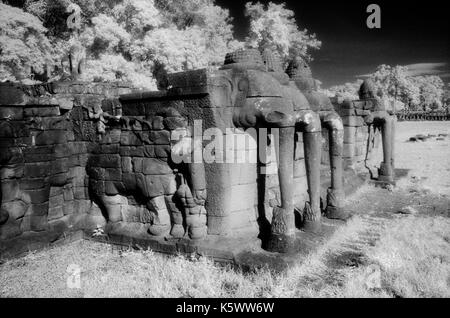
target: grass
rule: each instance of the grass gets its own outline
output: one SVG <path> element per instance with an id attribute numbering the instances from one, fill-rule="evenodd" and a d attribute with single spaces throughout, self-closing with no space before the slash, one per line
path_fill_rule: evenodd
<path id="1" fill-rule="evenodd" d="M 29 254 L 21 258 L 8 261 L 0 266 L 0 297 L 291 297 L 450 297 L 450 221 L 447 217 L 413 216 L 403 216 L 390 220 L 369 216 L 356 216 L 345 226 L 339 229 L 327 243 L 285 273 L 278 274 L 265 270 L 254 273 L 243 273 L 228 267 L 217 266 L 210 260 L 203 258 L 190 260 L 180 256 L 168 257 L 148 251 L 122 250 L 100 243 L 82 241 Z M 68 267 L 71 263 L 81 267 L 81 289 L 71 289 L 67 287 Z M 378 286 L 369 284 L 373 270 L 379 270 L 380 281 Z"/>

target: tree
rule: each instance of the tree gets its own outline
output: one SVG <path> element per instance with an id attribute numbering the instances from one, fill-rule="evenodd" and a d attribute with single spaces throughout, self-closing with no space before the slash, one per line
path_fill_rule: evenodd
<path id="1" fill-rule="evenodd" d="M 374 82 L 378 97 L 384 99 L 387 104 L 392 105 L 394 104 L 397 111 L 405 107 L 411 110 L 418 110 L 421 106 L 424 110 L 435 109 L 442 107 L 444 96 L 444 84 L 442 80 L 439 76 L 409 76 L 407 67 L 398 65 L 394 67 L 384 64 L 377 67 L 376 72 L 366 75 Z M 358 99 L 358 90 L 362 82 L 360 79 L 355 82 L 331 87 L 322 91 L 330 97 L 340 97 L 354 99 Z"/>
<path id="2" fill-rule="evenodd" d="M 320 49 L 321 41 L 317 40 L 315 34 L 310 34 L 307 29 L 299 29 L 293 11 L 286 8 L 286 4 L 276 4 L 271 2 L 266 6 L 258 2 L 254 4 L 248 2 L 246 5 L 245 15 L 249 17 L 250 21 L 250 30 L 246 40 L 247 45 L 254 48 L 257 48 L 262 51 L 267 48 L 278 53 L 282 60 L 285 62 L 295 57 L 301 57 L 307 61 L 311 61 L 310 49 Z"/>
<path id="3" fill-rule="evenodd" d="M 124 0 L 111 8 L 108 14 L 99 14 L 91 18 L 91 25 L 85 28 L 81 37 L 91 55 L 96 59 L 104 59 L 108 56 L 121 55 L 124 60 L 115 57 L 114 61 L 120 62 L 121 70 L 117 69 L 117 74 L 122 74 L 120 78 L 138 79 L 154 77 L 162 82 L 168 72 L 182 71 L 207 67 L 216 67 L 222 63 L 225 53 L 236 49 L 241 44 L 234 40 L 231 22 L 228 11 L 214 4 L 213 0 L 197 0 L 193 1 L 179 0 Z M 102 64 L 95 60 L 87 61 L 92 71 L 84 77 L 89 80 L 104 72 L 113 72 L 113 65 L 109 62 L 108 69 L 100 68 Z M 155 81 L 148 80 L 144 83 L 152 83 L 150 87 L 141 83 L 134 83 L 141 87 L 154 88 Z M 134 67 L 124 67 L 123 60 L 133 63 Z M 126 72 L 138 72 L 141 76 L 134 76 Z"/>
<path id="4" fill-rule="evenodd" d="M 415 84 L 420 91 L 420 102 L 424 110 L 432 109 L 436 109 L 442 107 L 442 101 L 444 94 L 444 84 L 442 80 L 439 76 L 430 75 L 428 76 L 417 76 L 413 78 Z"/>
<path id="5" fill-rule="evenodd" d="M 2 3 L 0 3 L 0 81 L 9 80 L 14 81 L 29 78 L 33 73 L 42 74 L 46 69 L 46 65 L 50 60 L 51 46 L 49 41 L 45 35 L 46 29 L 38 18 L 21 10 Z"/>
<path id="6" fill-rule="evenodd" d="M 344 99 L 357 100 L 358 98 L 358 91 L 363 81 L 359 79 L 355 82 L 350 83 L 350 82 L 340 85 L 333 86 L 327 89 L 322 89 L 321 91 L 330 97 L 339 97 Z"/>
<path id="7" fill-rule="evenodd" d="M 169 55 L 175 54 L 170 50 L 161 53 L 159 63 L 163 63 L 170 70 L 186 70 L 192 67 L 210 67 L 214 68 L 222 64 L 226 53 L 238 49 L 244 44 L 234 39 L 233 30 L 232 19 L 229 15 L 229 11 L 218 6 L 211 0 L 156 0 L 155 4 L 163 14 L 166 21 L 167 36 L 166 43 L 167 47 L 181 47 L 180 41 L 186 44 L 187 49 L 181 49 L 176 55 L 180 57 L 182 51 L 186 53 L 186 57 L 183 62 L 179 57 L 174 63 L 167 63 Z M 161 37 L 160 33 L 155 32 L 154 34 L 149 34 L 146 40 L 147 44 L 152 41 L 154 35 L 158 42 Z M 184 31 L 187 39 L 196 43 L 195 48 L 183 39 Z M 199 62 L 193 62 L 196 58 Z"/>

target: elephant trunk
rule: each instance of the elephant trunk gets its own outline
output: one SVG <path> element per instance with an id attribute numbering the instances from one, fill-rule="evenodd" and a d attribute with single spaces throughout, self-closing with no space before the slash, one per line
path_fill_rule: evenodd
<path id="1" fill-rule="evenodd" d="M 395 114 L 392 116 L 392 120 L 391 137 L 391 159 L 391 164 L 394 174 L 395 172 L 395 164 L 394 160 L 395 156 L 395 137 L 396 133 L 395 132 L 396 124 L 398 120 L 397 116 Z"/>
<path id="2" fill-rule="evenodd" d="M 382 139 L 383 153 L 383 161 L 380 166 L 379 173 L 379 181 L 394 182 L 394 176 L 392 163 L 393 153 L 393 132 L 394 120 L 392 116 L 385 111 L 380 111 L 373 114 L 374 122 L 381 126 Z"/>
<path id="3" fill-rule="evenodd" d="M 297 122 L 303 125 L 303 135 L 305 159 L 306 172 L 309 196 L 309 202 L 306 203 L 304 213 L 304 230 L 314 232 L 319 231 L 321 226 L 320 193 L 320 174 L 321 152 L 321 124 L 319 115 L 311 110 L 306 110 L 297 112 Z"/>
<path id="4" fill-rule="evenodd" d="M 281 197 L 281 206 L 274 208 L 271 226 L 271 232 L 267 248 L 269 251 L 285 253 L 293 249 L 295 238 L 295 222 L 294 211 L 293 188 L 293 168 L 294 146 L 295 127 L 282 127 L 279 131 L 279 144 L 274 148 L 278 149 L 278 173 Z"/>
<path id="5" fill-rule="evenodd" d="M 327 128 L 329 136 L 329 151 L 331 174 L 331 186 L 327 190 L 327 203 L 326 212 L 328 218 L 337 219 L 346 219 L 349 215 L 343 209 L 343 202 L 345 195 L 343 185 L 343 161 L 342 157 L 343 149 L 343 137 L 344 133 L 342 120 L 336 112 L 332 111 L 325 112 L 321 112 L 321 117 L 324 127 Z"/>

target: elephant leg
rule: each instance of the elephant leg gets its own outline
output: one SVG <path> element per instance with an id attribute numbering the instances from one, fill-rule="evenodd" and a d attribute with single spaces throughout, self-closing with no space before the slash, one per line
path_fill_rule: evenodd
<path id="1" fill-rule="evenodd" d="M 171 229 L 171 220 L 164 196 L 160 196 L 150 199 L 147 203 L 147 208 L 149 212 L 150 210 L 151 215 L 150 220 L 143 219 L 144 222 L 150 221 L 150 226 L 148 231 L 153 235 L 160 236 L 167 235 Z"/>
<path id="2" fill-rule="evenodd" d="M 345 196 L 343 186 L 343 161 L 342 157 L 343 149 L 343 136 L 344 134 L 342 121 L 338 114 L 334 112 L 327 112 L 323 118 L 323 124 L 328 129 L 329 139 L 329 151 L 331 175 L 331 185 L 327 190 L 327 196 L 326 217 L 333 219 L 347 219 L 349 215 L 343 208 L 343 201 Z"/>
<path id="3" fill-rule="evenodd" d="M 293 188 L 293 169 L 294 147 L 294 141 L 295 127 L 284 127 L 280 129 L 278 150 L 278 174 L 281 198 L 281 206 L 274 208 L 270 235 L 267 248 L 269 251 L 285 253 L 291 250 L 294 244 L 295 238 L 295 222 L 294 211 Z"/>
<path id="4" fill-rule="evenodd" d="M 99 196 L 100 204 L 105 208 L 108 222 L 113 223 L 122 221 L 122 217 L 123 213 L 128 207 L 128 202 L 127 198 L 120 195 L 114 195 L 112 196 L 106 195 Z"/>
<path id="5" fill-rule="evenodd" d="M 176 201 L 177 197 L 173 195 L 170 195 L 165 197 L 166 201 L 166 204 L 170 213 L 171 221 L 172 222 L 171 226 L 170 235 L 171 235 L 176 238 L 181 238 L 185 235 L 185 231 L 183 221 L 183 213 L 179 208 Z"/>
<path id="6" fill-rule="evenodd" d="M 207 220 L 206 215 L 205 204 L 207 196 L 205 172 L 205 168 L 203 163 L 192 163 L 188 165 L 191 186 L 194 206 L 188 209 L 188 211 L 186 214 L 188 229 L 188 233 L 191 239 L 200 239 L 206 236 L 207 232 Z"/>

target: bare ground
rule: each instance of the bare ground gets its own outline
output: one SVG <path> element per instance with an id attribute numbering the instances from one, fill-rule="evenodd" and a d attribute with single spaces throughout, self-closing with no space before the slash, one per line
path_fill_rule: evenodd
<path id="1" fill-rule="evenodd" d="M 147 251 L 122 251 L 104 244 L 84 241 L 33 253 L 0 265 L 0 297 L 273 297 L 450 297 L 450 136 L 438 141 L 438 134 L 450 134 L 450 122 L 403 122 L 398 124 L 396 143 L 396 168 L 410 169 L 407 177 L 403 179 L 392 189 L 382 189 L 367 185 L 347 199 L 346 207 L 354 212 L 354 217 L 335 232 L 329 241 L 305 258 L 299 260 L 296 266 L 281 274 L 263 270 L 256 273 L 245 273 L 217 265 L 206 259 L 196 259 L 188 260 L 182 257 L 166 257 Z M 72 263 L 81 269 L 81 288 L 68 288 L 73 272 Z M 436 135 L 423 142 L 406 142 L 410 137 L 417 134 Z"/>

